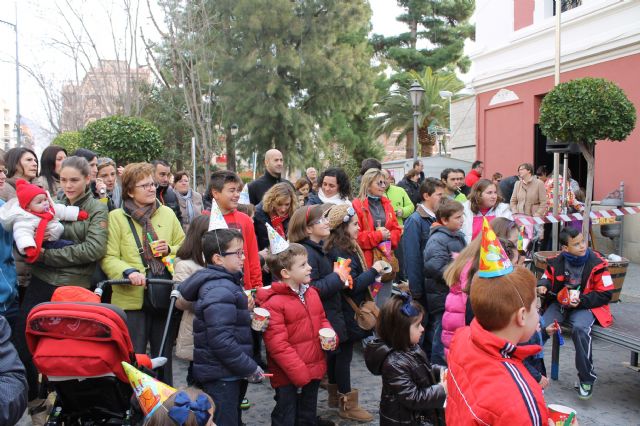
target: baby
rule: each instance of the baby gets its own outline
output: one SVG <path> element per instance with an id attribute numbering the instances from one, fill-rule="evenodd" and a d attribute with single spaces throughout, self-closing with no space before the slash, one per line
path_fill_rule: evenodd
<path id="1" fill-rule="evenodd" d="M 88 213 L 75 206 L 68 206 L 53 203 L 48 193 L 41 187 L 31 184 L 19 178 L 16 182 L 16 189 L 17 197 L 0 207 L 0 221 L 7 232 L 12 230 L 16 246 L 19 252 L 26 256 L 27 263 L 34 263 L 40 255 L 41 248 L 58 248 L 74 244 L 67 240 L 59 240 L 65 230 L 60 220 L 69 221 L 84 220 L 88 219 Z"/>

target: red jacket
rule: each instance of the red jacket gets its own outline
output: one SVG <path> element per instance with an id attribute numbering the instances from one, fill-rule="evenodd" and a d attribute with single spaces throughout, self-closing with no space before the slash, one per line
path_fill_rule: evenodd
<path id="1" fill-rule="evenodd" d="M 352 204 L 357 214 L 360 228 L 357 240 L 359 245 L 364 253 L 367 267 L 371 267 L 373 263 L 373 249 L 380 243 L 384 241 L 383 234 L 379 231 L 375 230 L 375 225 L 373 217 L 369 209 L 369 200 L 362 201 L 356 197 Z M 402 228 L 399 226 L 396 215 L 390 200 L 383 196 L 381 201 L 386 217 L 386 221 L 383 226 L 389 230 L 391 234 L 392 249 L 396 250 L 402 235 Z"/>
<path id="2" fill-rule="evenodd" d="M 467 175 L 465 178 L 465 185 L 471 188 L 477 181 L 481 179 L 481 176 L 476 170 L 472 169 Z"/>
<path id="3" fill-rule="evenodd" d="M 613 293 L 614 287 L 612 279 L 608 269 L 608 262 L 597 252 L 590 250 L 590 255 L 584 266 L 580 288 L 580 303 L 576 309 L 590 309 L 599 324 L 603 327 L 610 327 L 613 323 L 613 318 L 608 305 Z M 564 258 L 561 254 L 552 258 L 547 259 L 547 267 L 537 286 L 547 286 L 549 297 L 545 297 L 545 305 L 556 300 L 556 295 L 565 285 L 565 265 Z"/>
<path id="4" fill-rule="evenodd" d="M 454 337 L 448 359 L 449 369 L 447 380 L 448 398 L 445 412 L 447 426 L 489 425 L 498 426 L 524 425 L 543 426 L 548 425 L 548 415 L 542 389 L 527 370 L 523 363 L 524 358 L 540 352 L 542 348 L 536 345 L 517 346 L 487 331 L 474 319 L 471 325 L 457 330 Z"/>
<path id="5" fill-rule="evenodd" d="M 250 217 L 243 213 L 236 210 L 223 216 L 229 227 L 233 228 L 240 229 L 242 233 L 244 241 L 243 248 L 245 253 L 244 268 L 244 286 L 246 290 L 262 286 L 262 276 L 256 236 L 253 223 Z"/>
<path id="6" fill-rule="evenodd" d="M 276 388 L 292 384 L 297 387 L 301 387 L 313 380 L 321 380 L 326 371 L 326 356 L 320 345 L 319 332 L 320 328 L 332 328 L 326 317 L 318 292 L 315 288 L 309 287 L 305 293 L 305 304 L 302 303 L 298 295 L 286 284 L 282 282 L 273 282 L 270 289 L 258 289 L 256 296 L 256 303 L 269 311 L 270 315 L 269 325 L 263 336 L 267 353 L 268 368 L 273 375 L 270 381 L 272 386 Z"/>

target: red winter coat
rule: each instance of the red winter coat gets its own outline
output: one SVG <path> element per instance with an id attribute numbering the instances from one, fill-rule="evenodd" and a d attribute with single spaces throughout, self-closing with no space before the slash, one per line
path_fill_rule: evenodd
<path id="1" fill-rule="evenodd" d="M 352 205 L 356 212 L 359 221 L 360 231 L 357 238 L 358 244 L 364 252 L 367 267 L 371 267 L 373 263 L 373 249 L 380 243 L 384 241 L 383 234 L 379 231 L 375 230 L 375 223 L 372 215 L 369 209 L 369 199 L 362 201 L 357 198 L 353 200 Z M 397 220 L 396 215 L 390 200 L 384 196 L 380 198 L 386 217 L 386 221 L 383 226 L 389 230 L 391 234 L 392 249 L 395 250 L 399 244 L 402 234 L 402 229 L 399 225 Z"/>
<path id="2" fill-rule="evenodd" d="M 244 268 L 244 286 L 246 290 L 262 286 L 262 273 L 258 251 L 257 239 L 255 234 L 254 225 L 250 217 L 243 213 L 236 210 L 223 216 L 230 228 L 235 228 L 240 230 L 243 236 L 243 248 L 245 253 Z"/>
<path id="3" fill-rule="evenodd" d="M 272 387 L 276 388 L 292 384 L 297 387 L 302 387 L 311 381 L 322 379 L 326 371 L 326 356 L 320 345 L 319 332 L 320 328 L 332 328 L 326 317 L 318 292 L 315 288 L 309 287 L 305 293 L 305 304 L 302 303 L 298 295 L 286 284 L 281 282 L 273 282 L 270 289 L 259 288 L 257 292 L 256 299 L 257 304 L 269 311 L 270 315 L 269 325 L 263 336 L 267 353 L 268 370 L 274 374 L 270 381 Z"/>
<path id="4" fill-rule="evenodd" d="M 526 425 L 543 426 L 548 425 L 548 414 L 542 390 L 523 364 L 523 359 L 541 351 L 541 346 L 535 345 L 517 346 L 487 331 L 474 319 L 470 326 L 459 329 L 454 337 L 448 359 L 449 369 L 447 380 L 448 398 L 445 412 L 447 426 L 489 425 L 498 426 Z"/>

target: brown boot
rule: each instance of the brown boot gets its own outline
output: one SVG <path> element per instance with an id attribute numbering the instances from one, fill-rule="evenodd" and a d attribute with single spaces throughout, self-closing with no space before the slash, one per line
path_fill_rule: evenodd
<path id="1" fill-rule="evenodd" d="M 337 384 L 328 384 L 327 390 L 328 392 L 328 404 L 329 408 L 339 408 L 338 388 Z"/>
<path id="2" fill-rule="evenodd" d="M 339 416 L 346 419 L 355 420 L 361 422 L 370 422 L 373 420 L 373 416 L 368 412 L 358 405 L 358 389 L 352 389 L 352 391 L 346 394 L 339 394 Z"/>

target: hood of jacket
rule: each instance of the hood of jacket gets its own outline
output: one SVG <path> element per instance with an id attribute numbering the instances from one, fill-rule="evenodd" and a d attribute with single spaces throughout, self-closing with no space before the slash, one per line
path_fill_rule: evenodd
<path id="1" fill-rule="evenodd" d="M 370 372 L 375 375 L 382 375 L 382 368 L 385 361 L 393 349 L 380 339 L 375 339 L 366 346 L 365 353 L 365 359 L 366 365 Z"/>
<path id="2" fill-rule="evenodd" d="M 434 222 L 431 227 L 430 236 L 430 238 L 439 233 L 443 233 L 447 235 L 452 238 L 460 238 L 464 241 L 464 237 L 463 234 L 459 231 L 453 231 L 449 230 L 446 226 L 443 225 L 438 222 Z"/>
<path id="3" fill-rule="evenodd" d="M 240 286 L 238 283 L 238 274 L 233 274 L 221 267 L 211 265 L 207 265 L 207 267 L 197 271 L 179 285 L 179 289 L 180 293 L 185 300 L 190 301 L 197 301 L 200 288 L 208 281 L 224 279 L 228 280 Z"/>

